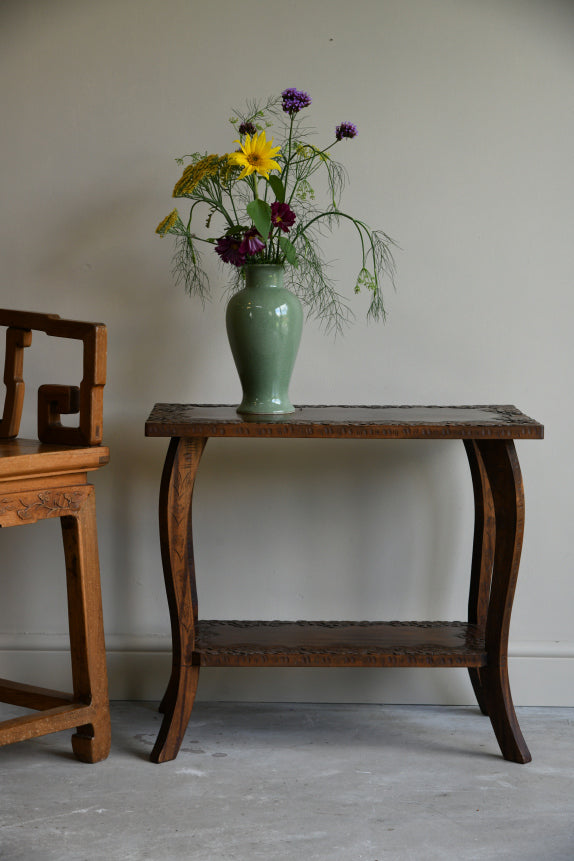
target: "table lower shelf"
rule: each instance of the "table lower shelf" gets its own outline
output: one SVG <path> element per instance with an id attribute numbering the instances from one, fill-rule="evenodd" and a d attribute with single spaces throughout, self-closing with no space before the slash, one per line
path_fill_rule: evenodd
<path id="1" fill-rule="evenodd" d="M 429 666 L 476 667 L 486 666 L 487 660 L 484 638 L 478 626 L 463 622 L 417 622 L 283 621 L 232 621 L 200 620 L 197 628 L 195 660 L 201 666 L 269 667 L 275 666 L 310 667 L 425 667 Z"/>

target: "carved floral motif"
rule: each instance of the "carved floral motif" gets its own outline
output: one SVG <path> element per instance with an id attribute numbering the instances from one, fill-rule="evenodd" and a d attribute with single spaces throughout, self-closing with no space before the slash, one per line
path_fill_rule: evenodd
<path id="1" fill-rule="evenodd" d="M 81 492 L 43 491 L 26 497 L 6 497 L 0 500 L 0 514 L 15 513 L 21 521 L 33 520 L 39 514 L 73 512 L 78 511 L 81 506 L 82 496 Z"/>

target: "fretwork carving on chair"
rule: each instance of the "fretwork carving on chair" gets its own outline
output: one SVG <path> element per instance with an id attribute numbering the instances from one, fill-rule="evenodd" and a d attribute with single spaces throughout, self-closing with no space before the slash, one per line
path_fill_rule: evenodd
<path id="1" fill-rule="evenodd" d="M 110 452 L 102 444 L 103 390 L 106 371 L 106 330 L 104 324 L 69 321 L 54 315 L 0 310 L 0 326 L 6 326 L 5 401 L 0 428 L 0 528 L 28 526 L 45 519 L 59 519 L 64 547 L 73 692 L 69 694 L 0 678 L 0 701 L 41 712 L 0 721 L 0 746 L 67 729 L 77 729 L 72 738 L 72 747 L 79 760 L 95 763 L 108 755 L 110 747 L 110 723 L 98 553 L 94 488 L 89 484 L 87 474 L 108 462 Z M 25 348 L 31 346 L 33 329 L 51 336 L 81 340 L 83 344 L 83 376 L 80 386 L 43 384 L 38 391 L 38 440 L 18 437 L 24 399 L 23 360 Z M 61 415 L 79 413 L 79 427 L 62 427 Z"/>
<path id="2" fill-rule="evenodd" d="M 56 444 L 84 446 L 101 444 L 102 438 L 103 392 L 106 376 L 106 329 L 103 324 L 81 322 L 62 319 L 57 315 L 5 310 L 0 310 L 0 326 L 7 326 L 5 371 L 6 397 L 3 416 L 0 426 L 0 439 L 17 437 L 21 418 L 24 395 L 23 366 L 23 351 L 32 343 L 32 330 L 41 331 L 50 336 L 83 341 L 83 376 L 79 387 L 49 384 L 40 386 L 38 392 L 38 437 L 41 442 Z M 79 427 L 64 427 L 61 423 L 61 415 L 79 413 Z"/>

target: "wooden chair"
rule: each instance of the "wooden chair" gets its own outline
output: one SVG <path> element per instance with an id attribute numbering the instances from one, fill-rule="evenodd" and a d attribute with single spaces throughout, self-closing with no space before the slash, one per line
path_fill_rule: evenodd
<path id="1" fill-rule="evenodd" d="M 0 528 L 28 524 L 51 518 L 60 518 L 65 556 L 73 694 L 66 693 L 0 679 L 0 701 L 40 712 L 0 722 L 0 746 L 75 727 L 72 743 L 74 754 L 84 762 L 96 762 L 106 758 L 110 748 L 110 723 L 98 556 L 94 488 L 87 482 L 87 473 L 109 462 L 109 450 L 102 445 L 103 388 L 106 370 L 106 329 L 104 325 L 64 320 L 58 316 L 0 309 L 0 326 L 6 327 L 5 404 L 0 426 Z M 31 345 L 33 329 L 51 336 L 83 341 L 83 377 L 80 386 L 42 385 L 38 391 L 38 440 L 18 439 L 24 397 L 23 362 L 25 349 Z M 76 428 L 61 426 L 61 415 L 79 413 L 79 424 Z"/>

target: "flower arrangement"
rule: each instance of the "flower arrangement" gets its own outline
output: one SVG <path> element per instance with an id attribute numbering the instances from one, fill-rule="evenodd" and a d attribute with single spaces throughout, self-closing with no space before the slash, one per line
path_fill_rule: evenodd
<path id="1" fill-rule="evenodd" d="M 328 274 L 328 265 L 320 251 L 320 239 L 343 221 L 351 222 L 357 232 L 360 249 L 360 266 L 355 286 L 355 294 L 366 288 L 371 294 L 367 317 L 385 319 L 381 282 L 386 275 L 394 285 L 393 241 L 384 232 L 370 229 L 364 222 L 340 209 L 340 200 L 347 176 L 344 167 L 332 158 L 332 149 L 341 142 L 355 138 L 359 132 L 352 122 L 342 122 L 336 127 L 334 138 L 327 146 L 319 147 L 309 140 L 312 135 L 300 113 L 312 103 L 309 94 L 289 87 L 263 106 L 253 102 L 230 119 L 238 137 L 234 142 L 239 147 L 233 152 L 219 155 L 196 152 L 176 160 L 182 166 L 189 160 L 173 190 L 173 197 L 190 200 L 190 209 L 185 220 L 175 208 L 158 226 L 156 231 L 161 237 L 171 233 L 176 239 L 173 266 L 174 274 L 190 294 L 198 295 L 204 300 L 209 294 L 209 280 L 203 268 L 200 248 L 204 244 L 212 245 L 220 260 L 232 267 L 232 287 L 241 287 L 244 266 L 252 264 L 274 264 L 286 266 L 286 284 L 301 300 L 312 314 L 319 316 L 329 328 L 340 330 L 353 314 Z M 320 204 L 315 188 L 321 175 L 325 182 L 325 203 Z M 199 236 L 194 226 L 201 215 L 205 229 L 214 231 L 214 236 Z"/>

